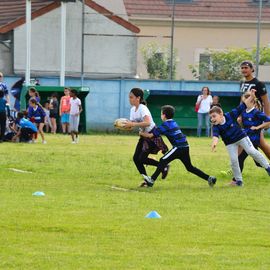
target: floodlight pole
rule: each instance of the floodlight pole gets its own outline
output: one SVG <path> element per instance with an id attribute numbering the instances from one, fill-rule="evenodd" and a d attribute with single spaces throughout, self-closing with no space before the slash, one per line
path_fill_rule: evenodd
<path id="1" fill-rule="evenodd" d="M 25 78 L 25 82 L 26 86 L 29 86 L 30 84 L 30 77 L 31 59 L 31 0 L 26 0 L 26 61 Z"/>
<path id="2" fill-rule="evenodd" d="M 261 24 L 262 7 L 262 0 L 260 0 L 259 3 L 258 15 L 257 24 L 257 37 L 256 54 L 256 70 L 255 72 L 257 78 L 258 76 L 259 70 L 260 54 L 260 40 Z"/>
<path id="3" fill-rule="evenodd" d="M 171 29 L 171 36 L 170 53 L 170 64 L 169 75 L 169 79 L 172 80 L 173 78 L 173 61 L 174 51 L 173 53 L 174 49 L 174 36 L 175 20 L 175 0 L 171 0 L 173 1 L 172 12 Z"/>
<path id="4" fill-rule="evenodd" d="M 62 1 L 61 2 L 61 59 L 60 78 L 60 86 L 64 86 L 65 84 L 65 73 L 66 47 L 66 3 Z"/>

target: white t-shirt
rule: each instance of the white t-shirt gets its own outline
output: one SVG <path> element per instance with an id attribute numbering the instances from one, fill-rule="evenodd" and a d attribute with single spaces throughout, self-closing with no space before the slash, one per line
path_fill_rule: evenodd
<path id="1" fill-rule="evenodd" d="M 137 122 L 143 122 L 145 116 L 149 116 L 150 118 L 150 126 L 146 127 L 140 128 L 143 132 L 149 132 L 154 128 L 155 124 L 152 118 L 151 114 L 149 110 L 145 105 L 141 104 L 140 104 L 137 110 L 135 106 L 132 107 L 130 111 L 130 121 Z"/>
<path id="2" fill-rule="evenodd" d="M 79 113 L 79 106 L 81 106 L 81 101 L 80 99 L 76 97 L 74 100 L 74 98 L 70 98 L 70 115 L 80 114 Z"/>
<path id="3" fill-rule="evenodd" d="M 210 109 L 210 105 L 211 105 L 213 101 L 212 100 L 212 96 L 210 95 L 208 95 L 206 99 L 202 99 L 201 104 L 200 102 L 200 106 L 198 112 L 199 113 L 209 113 Z M 202 97 L 202 95 L 199 95 L 197 99 L 197 103 Z"/>

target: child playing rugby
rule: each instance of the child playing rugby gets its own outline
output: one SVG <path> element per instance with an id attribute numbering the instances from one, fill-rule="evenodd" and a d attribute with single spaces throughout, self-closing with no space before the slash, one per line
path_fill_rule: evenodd
<path id="1" fill-rule="evenodd" d="M 194 174 L 207 181 L 212 188 L 216 182 L 216 177 L 207 175 L 207 174 L 192 165 L 189 152 L 189 146 L 185 135 L 181 131 L 180 127 L 178 125 L 173 119 L 175 111 L 174 107 L 169 105 L 161 107 L 161 118 L 163 122 L 161 126 L 160 126 L 155 130 L 152 133 L 140 132 L 140 136 L 147 138 L 151 138 L 162 135 L 165 135 L 173 146 L 173 148 L 162 157 L 159 162 L 157 169 L 151 177 L 147 176 L 144 177 L 144 181 L 141 186 L 149 187 L 153 186 L 155 181 L 159 175 L 168 164 L 175 159 L 179 159 L 185 166 L 188 171 Z"/>
<path id="2" fill-rule="evenodd" d="M 46 144 L 43 128 L 44 128 L 44 120 L 46 115 L 42 107 L 38 105 L 37 99 L 33 98 L 29 100 L 28 117 L 33 122 L 34 122 L 38 128 L 38 130 L 41 136 L 43 145 L 44 144 Z"/>
<path id="3" fill-rule="evenodd" d="M 127 122 L 125 126 L 128 127 L 139 127 L 140 131 L 147 133 L 151 132 L 157 128 L 154 122 L 151 114 L 149 110 L 145 104 L 144 97 L 144 93 L 142 89 L 138 88 L 132 88 L 129 94 L 129 100 L 132 107 L 130 111 L 130 121 Z M 147 173 L 144 165 L 158 166 L 159 162 L 156 160 L 149 157 L 149 154 L 157 154 L 160 150 L 164 154 L 168 149 L 160 136 L 156 136 L 155 138 L 144 138 L 141 136 L 138 142 L 133 156 L 133 160 L 140 174 L 145 178 L 147 175 Z M 168 173 L 169 167 L 165 166 L 162 172 L 162 179 L 165 179 Z"/>
<path id="4" fill-rule="evenodd" d="M 239 125 L 236 119 L 246 110 L 247 106 L 251 106 L 254 95 L 254 91 L 251 91 L 252 96 L 248 98 L 243 100 L 244 102 L 230 112 L 224 114 L 221 108 L 216 106 L 211 109 L 209 113 L 210 115 L 211 121 L 213 124 L 213 132 L 212 151 L 214 151 L 217 145 L 220 135 L 228 151 L 230 157 L 231 165 L 236 186 L 243 186 L 243 181 L 238 159 L 238 147 L 240 146 L 244 149 L 247 154 L 252 156 L 267 172 L 270 177 L 270 167 L 268 161 L 264 157 L 259 151 L 255 149 L 249 138 Z"/>
<path id="5" fill-rule="evenodd" d="M 270 127 L 270 117 L 267 116 L 264 112 L 260 111 L 261 104 L 260 103 L 257 98 L 254 97 L 248 104 L 247 102 L 247 108 L 243 111 L 241 115 L 242 123 L 244 130 L 248 136 L 253 145 L 256 149 L 260 148 L 260 134 L 262 129 Z M 245 150 L 241 149 L 240 153 L 238 156 L 239 164 L 241 172 L 242 172 L 244 166 L 244 162 L 248 155 Z M 251 96 L 251 92 L 247 92 L 243 95 L 242 99 L 243 101 L 247 99 Z M 236 180 L 233 177 L 232 185 L 235 185 Z M 256 165 L 260 167 L 260 164 L 258 164 L 255 160 Z"/>

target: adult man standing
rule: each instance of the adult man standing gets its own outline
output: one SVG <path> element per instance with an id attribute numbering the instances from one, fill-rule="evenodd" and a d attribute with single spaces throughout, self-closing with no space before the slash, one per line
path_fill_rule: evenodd
<path id="1" fill-rule="evenodd" d="M 241 84 L 241 90 L 243 93 L 252 90 L 250 89 L 254 89 L 256 90 L 255 94 L 258 99 L 261 103 L 263 108 L 264 113 L 268 116 L 270 116 L 270 105 L 265 84 L 257 79 L 257 78 L 253 76 L 254 71 L 254 67 L 251 61 L 245 61 L 240 64 L 241 69 L 241 72 L 245 79 Z M 261 132 L 260 143 L 260 147 L 268 158 L 269 160 L 270 158 L 270 145 L 265 141 L 263 132 Z"/>

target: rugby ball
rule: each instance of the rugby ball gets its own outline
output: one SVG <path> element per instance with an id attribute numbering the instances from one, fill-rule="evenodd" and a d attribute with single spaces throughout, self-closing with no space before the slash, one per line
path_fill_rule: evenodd
<path id="1" fill-rule="evenodd" d="M 125 125 L 129 120 L 125 118 L 118 118 L 120 119 L 116 119 L 114 122 L 114 127 L 120 130 L 128 131 L 132 130 L 132 127 L 125 127 Z"/>

